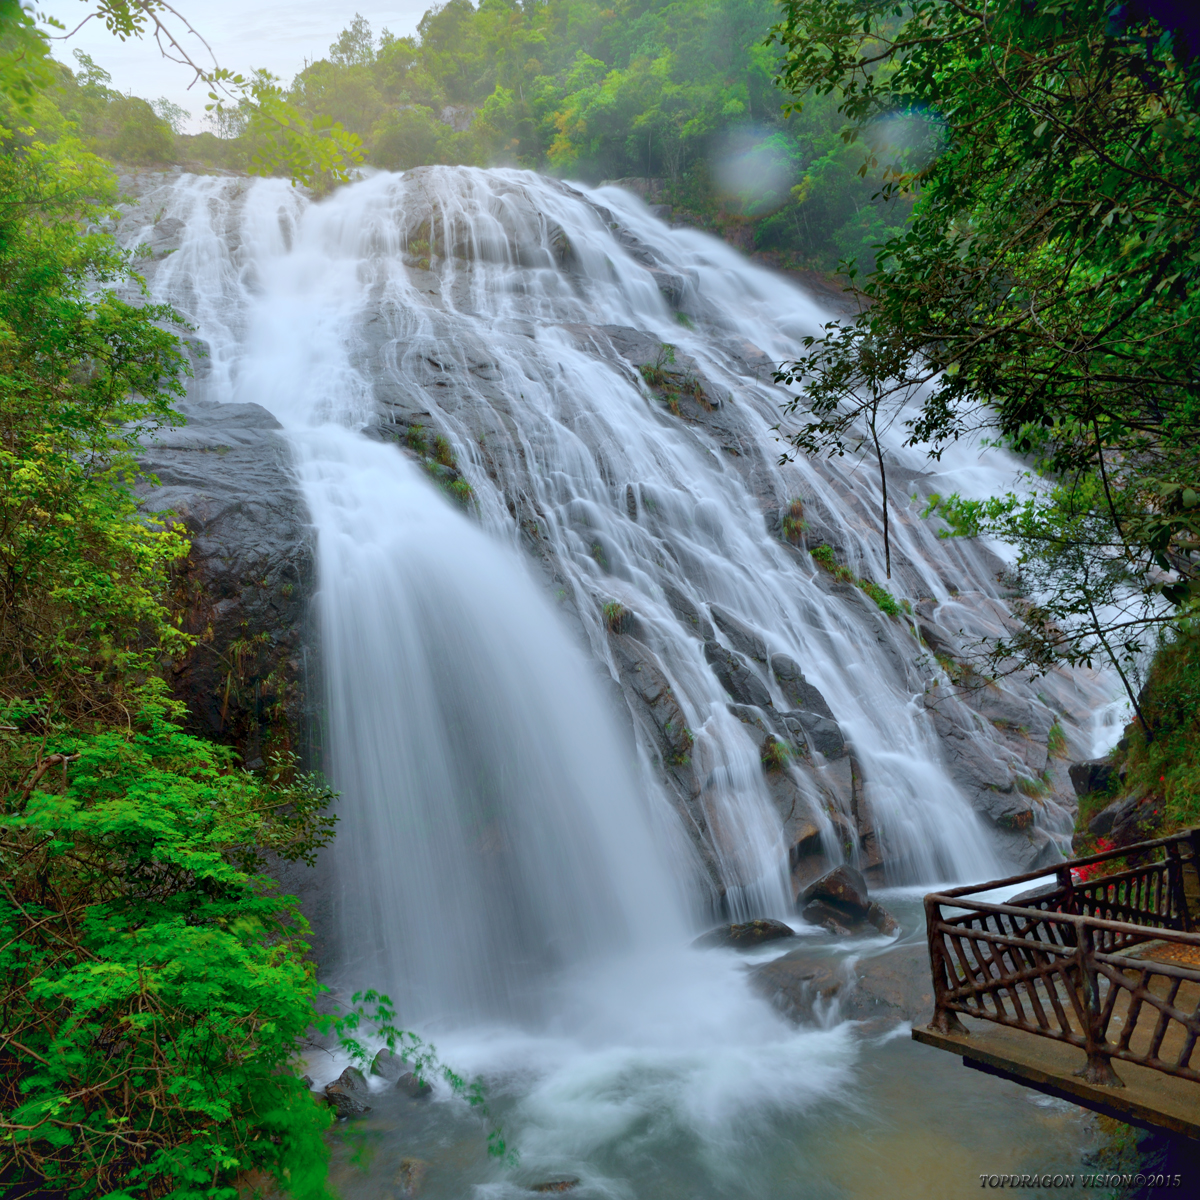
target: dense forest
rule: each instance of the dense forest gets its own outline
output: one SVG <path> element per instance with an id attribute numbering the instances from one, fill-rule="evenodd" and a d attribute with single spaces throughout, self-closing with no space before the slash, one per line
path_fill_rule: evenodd
<path id="1" fill-rule="evenodd" d="M 765 252 L 779 265 L 833 271 L 842 258 L 872 270 L 875 245 L 903 228 L 912 197 L 881 195 L 882 172 L 866 167 L 871 147 L 845 140 L 835 96 L 814 96 L 793 112 L 776 81 L 783 55 L 767 38 L 779 11 L 775 0 L 622 0 L 609 8 L 593 0 L 553 0 L 546 4 L 501 0 L 453 0 L 424 14 L 415 36 L 398 38 L 356 15 L 323 57 L 277 90 L 297 112 L 314 121 L 331 118 L 356 140 L 363 163 L 391 171 L 435 163 L 518 166 L 592 183 L 625 178 L 650 201 L 673 206 L 676 219 L 714 229 L 748 250 Z M 47 131 L 72 121 L 91 150 L 110 160 L 137 166 L 175 162 L 244 170 L 260 147 L 253 102 L 228 99 L 208 119 L 210 131 L 180 136 L 186 114 L 168 102 L 127 97 L 112 89 L 103 68 L 80 54 L 75 71 L 61 66 L 58 87 L 49 91 L 41 119 Z"/>

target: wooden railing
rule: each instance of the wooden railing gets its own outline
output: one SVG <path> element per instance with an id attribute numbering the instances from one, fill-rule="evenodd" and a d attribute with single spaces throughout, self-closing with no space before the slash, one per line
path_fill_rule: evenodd
<path id="1" fill-rule="evenodd" d="M 1200 1033 L 1200 933 L 1194 932 L 1200 908 L 1200 829 L 1060 864 L 1046 870 L 927 895 L 925 903 L 935 1005 L 932 1028 L 943 1034 L 967 1034 L 959 1013 L 1082 1047 L 1088 1059 L 1080 1075 L 1091 1083 L 1124 1086 L 1111 1065 L 1115 1059 L 1200 1082 L 1200 1070 L 1190 1062 Z M 1001 904 L 980 899 L 980 894 L 1050 877 L 1052 886 Z M 1101 877 L 1090 878 L 1090 867 L 1123 859 L 1137 863 Z M 1161 942 L 1152 959 L 1130 953 L 1149 942 Z"/>

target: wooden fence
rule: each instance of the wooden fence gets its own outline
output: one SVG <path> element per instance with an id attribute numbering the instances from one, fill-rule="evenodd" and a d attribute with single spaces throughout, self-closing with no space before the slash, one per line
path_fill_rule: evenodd
<path id="1" fill-rule="evenodd" d="M 1200 829 L 1060 864 L 1047 870 L 928 895 L 925 902 L 935 1005 L 932 1028 L 944 1034 L 966 1034 L 959 1013 L 1075 1045 L 1086 1051 L 1087 1064 L 1079 1074 L 1091 1083 L 1124 1086 L 1112 1066 L 1113 1060 L 1130 1062 L 1198 1082 L 1200 1071 L 1191 1061 L 1200 1032 L 1200 933 L 1194 931 L 1200 910 Z M 999 889 L 1050 878 L 1050 885 L 1001 904 L 980 898 Z M 1093 878 L 1091 868 L 1108 863 L 1117 867 L 1113 874 Z"/>

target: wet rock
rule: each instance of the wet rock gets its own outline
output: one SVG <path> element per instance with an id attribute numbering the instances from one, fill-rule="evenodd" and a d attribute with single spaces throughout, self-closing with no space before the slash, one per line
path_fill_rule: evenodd
<path id="1" fill-rule="evenodd" d="M 1113 764 L 1105 757 L 1071 764 L 1069 768 L 1069 778 L 1077 796 L 1083 796 L 1107 790 L 1115 778 L 1116 770 Z"/>
<path id="2" fill-rule="evenodd" d="M 682 760 L 692 748 L 692 738 L 683 712 L 673 694 L 668 680 L 652 651 L 630 635 L 614 635 L 612 640 L 634 690 L 645 704 L 666 745 L 667 759 Z"/>
<path id="3" fill-rule="evenodd" d="M 361 1115 L 371 1110 L 371 1106 L 367 1102 L 369 1091 L 366 1079 L 361 1071 L 353 1067 L 347 1067 L 338 1079 L 325 1087 L 325 1096 L 334 1108 L 339 1119 L 345 1119 Z"/>
<path id="4" fill-rule="evenodd" d="M 868 922 L 874 926 L 880 933 L 886 936 L 898 935 L 900 931 L 900 925 L 894 916 L 876 901 L 872 901 L 868 906 L 866 915 Z"/>
<path id="5" fill-rule="evenodd" d="M 842 938 L 849 937 L 862 930 L 864 922 L 864 914 L 857 913 L 833 901 L 821 900 L 813 900 L 804 905 L 800 915 L 808 924 L 822 928 L 835 937 Z"/>
<path id="6" fill-rule="evenodd" d="M 185 524 L 191 544 L 187 564 L 176 585 L 187 600 L 185 630 L 197 635 L 198 644 L 172 669 L 171 682 L 174 695 L 186 702 L 194 732 L 239 744 L 246 762 L 261 755 L 267 728 L 261 713 L 272 709 L 278 692 L 292 729 L 304 728 L 304 711 L 292 697 L 303 693 L 300 663 L 308 636 L 307 620 L 315 572 L 309 514 L 292 469 L 291 452 L 274 417 L 258 404 L 186 404 L 187 425 L 159 431 L 144 447 L 141 467 L 156 478 L 140 487 L 140 498 L 147 511 L 171 510 Z M 231 701 L 225 675 L 229 644 L 239 638 L 256 648 L 241 656 L 241 677 L 232 693 L 257 697 L 257 705 Z"/>
<path id="7" fill-rule="evenodd" d="M 720 926 L 702 935 L 691 944 L 697 948 L 729 947 L 737 949 L 748 949 L 772 941 L 796 936 L 795 932 L 787 925 L 779 921 L 770 919 L 759 919 L 748 922 Z"/>
<path id="8" fill-rule="evenodd" d="M 410 1069 L 404 1059 L 383 1048 L 375 1057 L 371 1066 L 371 1074 L 383 1077 L 414 1099 L 426 1097 L 432 1093 L 431 1085 L 419 1079 Z"/>
<path id="9" fill-rule="evenodd" d="M 559 1179 L 548 1180 L 531 1186 L 530 1190 L 537 1193 L 563 1193 L 578 1187 L 581 1181 L 576 1177 L 564 1177 Z"/>
<path id="10" fill-rule="evenodd" d="M 854 1021 L 928 1021 L 933 1009 L 931 974 L 926 943 L 922 941 L 897 944 L 882 953 L 857 959 L 850 971 L 805 946 L 750 970 L 751 985 L 793 1020 L 806 1021 L 822 1015 L 836 1001 L 836 1016 Z"/>
<path id="11" fill-rule="evenodd" d="M 853 988 L 853 980 L 835 963 L 826 958 L 817 958 L 810 950 L 798 949 L 751 970 L 750 976 L 751 986 L 794 1021 L 808 1021 L 828 1013 L 833 1003 Z"/>
<path id="12" fill-rule="evenodd" d="M 716 605 L 711 605 L 712 619 L 730 641 L 734 649 L 750 658 L 765 664 L 768 660 L 765 642 L 759 633 L 730 613 Z"/>
<path id="13" fill-rule="evenodd" d="M 798 664 L 788 656 L 783 654 L 773 654 L 770 659 L 770 667 L 784 694 L 795 709 L 813 713 L 833 721 L 833 714 L 820 691 L 806 680 Z"/>
<path id="14" fill-rule="evenodd" d="M 681 590 L 667 582 L 663 587 L 664 596 L 671 609 L 685 626 L 694 629 L 704 641 L 709 641 L 713 639 L 712 626 L 698 606 Z"/>
<path id="15" fill-rule="evenodd" d="M 795 711 L 782 714 L 780 719 L 797 742 L 807 742 L 813 749 L 827 758 L 838 758 L 846 751 L 846 743 L 840 727 L 837 722 L 832 719 L 810 711 Z"/>
<path id="16" fill-rule="evenodd" d="M 856 868 L 843 864 L 828 872 L 804 889 L 801 899 L 806 902 L 816 900 L 831 901 L 862 918 L 866 917 L 870 902 L 866 881 Z"/>
<path id="17" fill-rule="evenodd" d="M 724 648 L 714 641 L 705 642 L 705 656 L 718 680 L 732 698 L 740 704 L 769 709 L 772 705 L 768 689 L 747 661 L 737 652 Z"/>
<path id="18" fill-rule="evenodd" d="M 407 1197 L 417 1196 L 429 1165 L 425 1161 L 412 1157 L 407 1157 L 402 1159 L 394 1177 L 394 1184 L 399 1190 L 401 1195 Z"/>
<path id="19" fill-rule="evenodd" d="M 1059 891 L 1059 883 L 1055 881 L 1022 892 L 1010 898 L 1006 903 L 1018 907 L 1025 906 L 1040 907 L 1039 902 Z"/>

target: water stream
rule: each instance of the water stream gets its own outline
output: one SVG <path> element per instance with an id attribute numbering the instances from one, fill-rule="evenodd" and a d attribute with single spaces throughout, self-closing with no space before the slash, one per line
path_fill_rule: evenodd
<path id="1" fill-rule="evenodd" d="M 489 1078 L 523 1164 L 517 1181 L 479 1155 L 478 1129 L 447 1095 L 424 1108 L 386 1099 L 376 1117 L 377 1168 L 344 1179 L 347 1195 L 386 1196 L 401 1143 L 434 1160 L 425 1195 L 505 1196 L 545 1171 L 580 1177 L 580 1197 L 851 1195 L 827 1146 L 850 1153 L 851 1129 L 890 1127 L 898 1146 L 908 1125 L 865 1081 L 881 1061 L 907 1062 L 908 1043 L 880 1041 L 868 1056 L 850 1025 L 791 1026 L 747 986 L 742 959 L 687 946 L 719 901 L 731 915 L 793 916 L 786 830 L 763 773 L 755 734 L 731 707 L 704 647 L 762 640 L 761 664 L 783 654 L 803 665 L 855 752 L 893 884 L 996 876 L 1005 867 L 978 816 L 950 777 L 920 693 L 910 625 L 886 618 L 856 587 L 832 589 L 815 564 L 771 529 L 771 516 L 799 499 L 856 575 L 883 580 L 876 474 L 869 463 L 776 464 L 779 399 L 769 371 L 827 318 L 800 292 L 700 233 L 667 230 L 627 195 L 583 192 L 521 172 L 439 168 L 370 178 L 315 204 L 281 181 L 182 177 L 154 197 L 184 229 L 153 288 L 187 314 L 209 347 L 211 370 L 193 403 L 257 402 L 277 417 L 289 438 L 317 538 L 326 771 L 342 796 L 334 865 L 340 935 L 335 980 L 389 990 L 405 1022 L 436 1036 L 445 1059 Z M 895 519 L 892 591 L 900 599 L 962 600 L 962 621 L 983 628 L 998 610 L 987 551 L 943 542 L 919 519 Z M 625 662 L 604 611 L 616 603 L 629 612 L 688 730 L 682 751 L 696 784 L 683 793 L 644 714 L 613 701 Z M 670 412 L 618 352 L 633 332 L 693 364 L 706 382 L 706 407 L 738 416 L 728 435 Z M 964 449 L 941 465 L 938 489 L 986 493 L 1011 481 L 1013 463 Z M 472 489 L 466 512 L 402 446 L 416 414 Z M 793 780 L 832 857 L 844 852 L 819 753 Z M 999 1104 L 1035 1142 L 1044 1112 L 1008 1095 Z M 888 452 L 899 482 L 925 469 L 890 430 Z M 1063 1117 L 1054 1161 L 1069 1159 L 1080 1130 Z M 759 685 L 785 710 L 777 673 L 752 664 Z"/>

